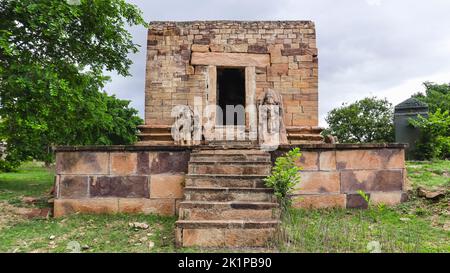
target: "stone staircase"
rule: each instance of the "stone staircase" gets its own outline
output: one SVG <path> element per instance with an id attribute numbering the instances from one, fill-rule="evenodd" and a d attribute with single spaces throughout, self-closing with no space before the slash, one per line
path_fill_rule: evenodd
<path id="1" fill-rule="evenodd" d="M 324 128 L 312 126 L 298 126 L 296 127 L 288 127 L 286 128 L 287 136 L 289 140 L 290 144 L 320 144 L 324 143 L 324 138 L 321 134 Z"/>
<path id="2" fill-rule="evenodd" d="M 271 167 L 270 154 L 245 144 L 240 145 L 234 144 L 232 148 L 215 144 L 192 151 L 185 188 L 185 200 L 179 204 L 179 219 L 176 223 L 176 235 L 177 245 L 187 247 L 193 246 L 210 247 L 263 247 L 267 245 L 276 229 L 279 222 L 279 210 L 272 190 L 264 186 L 263 179 L 270 173 Z"/>
<path id="3" fill-rule="evenodd" d="M 140 132 L 137 135 L 139 139 L 138 145 L 169 145 L 173 144 L 173 139 L 171 133 L 171 126 L 159 126 L 139 125 L 138 128 Z"/>

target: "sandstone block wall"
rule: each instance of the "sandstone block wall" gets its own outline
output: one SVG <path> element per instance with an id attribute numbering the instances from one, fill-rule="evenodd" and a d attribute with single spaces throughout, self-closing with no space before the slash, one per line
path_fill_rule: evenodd
<path id="1" fill-rule="evenodd" d="M 145 150 L 95 150 L 86 149 L 82 151 L 69 150 L 57 152 L 57 161 L 55 189 L 56 198 L 53 212 L 56 217 L 76 212 L 89 213 L 114 213 L 118 212 L 129 213 L 137 212 L 142 213 L 156 213 L 166 215 L 174 215 L 178 201 L 183 198 L 184 178 L 188 168 L 189 152 L 185 151 Z"/>
<path id="2" fill-rule="evenodd" d="M 316 35 L 314 23 L 307 21 L 267 21 L 257 22 L 212 21 L 208 22 L 152 22 L 148 31 L 146 84 L 145 115 L 146 126 L 172 126 L 173 120 L 170 114 L 174 105 L 194 105 L 194 97 L 200 97 L 204 102 L 215 103 L 215 89 L 214 79 L 216 67 L 224 66 L 245 67 L 247 85 L 251 90 L 246 90 L 247 103 L 254 102 L 263 96 L 264 92 L 271 88 L 282 94 L 284 102 L 286 126 L 318 126 L 318 54 L 316 46 Z"/>
<path id="3" fill-rule="evenodd" d="M 177 213 L 177 205 L 184 197 L 185 176 L 188 171 L 188 164 L 190 157 L 190 148 L 146 146 L 107 146 L 103 147 L 58 148 L 57 159 L 54 213 L 56 217 L 76 212 L 87 213 L 154 213 L 166 215 L 173 215 Z M 398 144 L 376 145 L 313 144 L 309 145 L 300 145 L 303 155 L 298 163 L 303 169 L 301 173 L 302 180 L 295 192 L 293 206 L 301 208 L 328 208 L 332 207 L 351 208 L 366 208 L 367 204 L 357 192 L 361 190 L 368 194 L 373 204 L 395 205 L 405 200 L 404 186 L 406 174 L 405 166 L 404 145 Z M 271 154 L 274 160 L 294 146 L 284 146 Z"/>
<path id="4" fill-rule="evenodd" d="M 298 165 L 303 168 L 301 175 L 302 179 L 294 194 L 294 206 L 304 208 L 326 208 L 331 207 L 354 208 L 367 208 L 367 203 L 357 191 L 361 190 L 368 194 L 373 204 L 395 205 L 405 200 L 404 187 L 406 174 L 404 149 L 402 145 L 361 145 L 323 145 L 318 149 L 304 149 Z M 274 153 L 274 159 L 286 151 L 280 150 Z"/>

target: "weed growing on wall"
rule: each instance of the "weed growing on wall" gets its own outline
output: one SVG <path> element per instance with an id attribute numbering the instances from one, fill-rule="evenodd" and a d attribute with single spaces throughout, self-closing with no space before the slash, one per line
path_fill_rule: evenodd
<path id="1" fill-rule="evenodd" d="M 295 163 L 302 155 L 299 148 L 294 148 L 282 156 L 277 158 L 273 167 L 271 175 L 267 177 L 264 181 L 266 186 L 274 189 L 274 193 L 278 200 L 283 210 L 285 210 L 292 206 L 292 201 L 290 195 L 297 184 L 300 183 L 300 172 L 301 168 L 296 165 Z"/>

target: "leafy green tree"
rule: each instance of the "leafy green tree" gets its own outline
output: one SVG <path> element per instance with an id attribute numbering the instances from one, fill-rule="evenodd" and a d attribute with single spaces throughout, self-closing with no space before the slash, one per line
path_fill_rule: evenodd
<path id="1" fill-rule="evenodd" d="M 429 117 L 425 118 L 422 116 L 418 116 L 417 119 L 410 119 L 410 123 L 414 126 L 420 129 L 421 134 L 416 146 L 415 152 L 419 159 L 446 159 L 450 158 L 450 116 L 449 111 L 442 111 L 439 109 L 434 113 L 429 113 Z"/>
<path id="2" fill-rule="evenodd" d="M 109 96 L 101 91 L 109 79 L 103 75 L 103 71 L 114 71 L 123 76 L 128 76 L 131 63 L 127 55 L 138 51 L 138 45 L 133 43 L 131 35 L 125 28 L 126 24 L 146 26 L 139 9 L 123 0 L 82 0 L 78 6 L 70 3 L 75 1 L 53 0 L 0 0 L 0 115 L 2 119 L 0 126 L 0 136 L 7 144 L 8 161 L 16 165 L 21 161 L 32 158 L 48 162 L 52 160 L 51 147 L 55 145 L 118 144 L 128 144 L 135 141 L 136 126 L 142 122 L 136 115 L 137 111 L 129 107 L 129 102 Z"/>
<path id="3" fill-rule="evenodd" d="M 416 120 L 411 120 L 410 123 L 414 126 L 420 129 L 421 134 L 420 138 L 417 142 L 415 152 L 416 156 L 421 159 L 445 159 L 450 157 L 450 120 L 449 116 L 450 108 L 450 84 L 437 84 L 429 82 L 425 82 L 425 94 L 421 93 L 418 93 L 412 96 L 427 104 L 429 108 L 429 118 L 420 117 Z"/>
<path id="4" fill-rule="evenodd" d="M 394 138 L 393 115 L 393 109 L 392 104 L 385 99 L 378 99 L 373 97 L 371 98 L 366 98 L 351 104 L 344 104 L 340 107 L 329 112 L 326 118 L 329 128 L 323 133 L 336 136 L 341 143 L 377 143 L 392 142 Z"/>
<path id="5" fill-rule="evenodd" d="M 437 84 L 429 82 L 425 82 L 424 85 L 426 89 L 425 94 L 421 93 L 418 93 L 412 96 L 427 104 L 430 112 L 435 113 L 439 109 L 445 111 L 450 110 L 450 84 Z"/>

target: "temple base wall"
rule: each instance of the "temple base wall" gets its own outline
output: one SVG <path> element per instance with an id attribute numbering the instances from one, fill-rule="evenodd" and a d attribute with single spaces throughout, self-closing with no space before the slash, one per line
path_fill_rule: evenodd
<path id="1" fill-rule="evenodd" d="M 55 187 L 54 217 L 76 213 L 154 213 L 164 215 L 176 215 L 179 201 L 183 200 L 183 191 L 191 152 L 194 147 L 142 146 L 129 146 L 59 147 L 56 152 L 57 161 Z M 405 200 L 404 188 L 406 174 L 405 167 L 404 144 L 375 144 L 359 145 L 339 144 L 284 145 L 272 153 L 272 160 L 294 147 L 300 147 L 303 155 L 298 163 L 302 168 L 302 179 L 293 196 L 295 208 L 328 208 L 332 207 L 351 208 L 367 208 L 367 203 L 357 191 L 363 191 L 369 196 L 373 204 L 395 205 Z"/>

